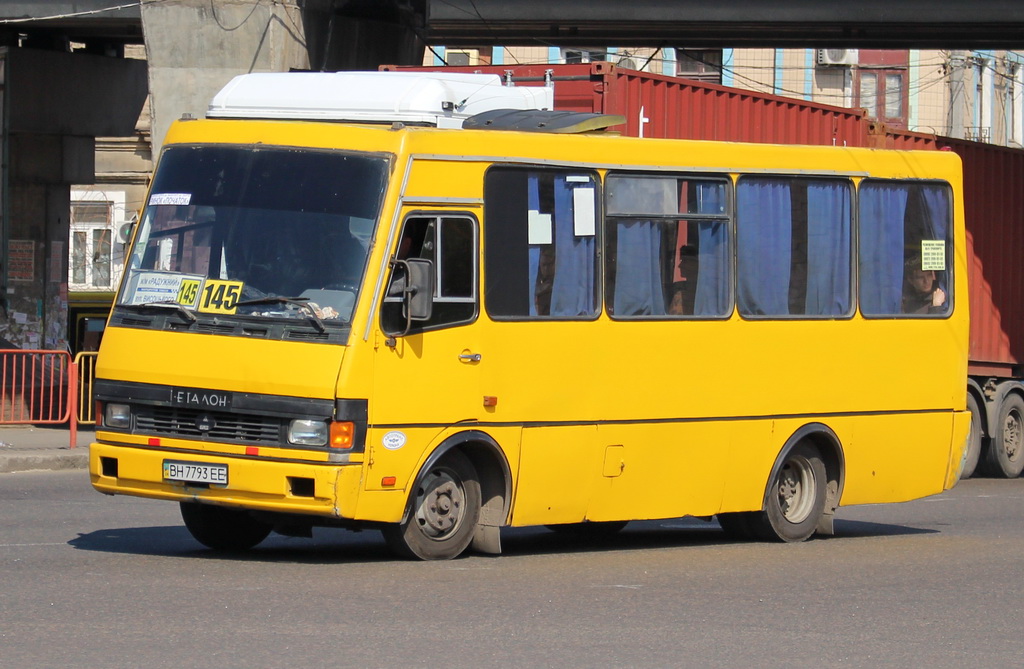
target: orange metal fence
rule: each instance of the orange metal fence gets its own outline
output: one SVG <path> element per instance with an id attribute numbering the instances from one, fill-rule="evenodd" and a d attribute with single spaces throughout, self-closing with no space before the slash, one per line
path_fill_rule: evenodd
<path id="1" fill-rule="evenodd" d="M 33 350 L 20 349 L 16 350 L 0 350 L 0 424 L 70 424 L 70 447 L 76 446 L 77 430 L 77 407 L 78 393 L 68 391 L 78 387 L 77 367 L 73 362 L 69 353 L 65 351 Z"/>

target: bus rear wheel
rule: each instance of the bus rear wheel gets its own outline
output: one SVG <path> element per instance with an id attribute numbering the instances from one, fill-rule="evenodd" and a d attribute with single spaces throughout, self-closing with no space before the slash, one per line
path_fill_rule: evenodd
<path id="1" fill-rule="evenodd" d="M 997 425 L 986 453 L 986 474 L 1008 478 L 1017 478 L 1024 469 L 1024 400 L 1018 395 L 1012 394 L 1005 397 L 1000 406 Z"/>
<path id="2" fill-rule="evenodd" d="M 390 548 L 401 556 L 426 560 L 454 559 L 467 548 L 473 538 L 479 518 L 481 503 L 481 493 L 477 472 L 468 458 L 458 451 L 452 451 L 430 467 L 421 472 L 413 489 L 409 509 L 402 523 L 386 526 L 382 531 Z"/>
<path id="3" fill-rule="evenodd" d="M 797 542 L 805 540 L 813 534 L 824 510 L 826 499 L 827 475 L 825 465 L 817 448 L 807 443 L 797 445 L 787 453 L 769 488 L 764 509 L 750 520 L 751 531 L 758 537 L 765 540 L 776 540 L 786 542 Z"/>
<path id="4" fill-rule="evenodd" d="M 982 450 L 982 417 L 977 401 L 972 394 L 968 393 L 967 398 L 967 408 L 971 417 L 970 430 L 963 458 L 963 465 L 960 476 L 961 480 L 972 477 L 978 466 Z"/>
<path id="5" fill-rule="evenodd" d="M 196 540 L 211 549 L 225 551 L 243 551 L 251 548 L 258 544 L 268 536 L 272 529 L 270 525 L 257 520 L 244 511 L 223 507 L 191 502 L 180 502 L 180 510 L 185 526 Z"/>

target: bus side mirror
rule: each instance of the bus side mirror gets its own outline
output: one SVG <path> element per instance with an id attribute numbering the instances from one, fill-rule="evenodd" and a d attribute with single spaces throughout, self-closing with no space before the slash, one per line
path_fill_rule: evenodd
<path id="1" fill-rule="evenodd" d="M 425 259 L 412 258 L 405 260 L 392 260 L 392 266 L 404 273 L 404 281 L 400 280 L 391 285 L 401 287 L 403 311 L 406 321 L 405 330 L 396 336 L 404 336 L 409 332 L 413 321 L 424 321 L 429 320 L 432 314 L 434 287 L 434 271 L 432 261 Z"/>
<path id="2" fill-rule="evenodd" d="M 424 259 L 406 259 L 408 281 L 404 293 L 404 307 L 409 321 L 424 321 L 429 320 L 432 314 L 434 291 L 434 273 L 432 261 Z"/>

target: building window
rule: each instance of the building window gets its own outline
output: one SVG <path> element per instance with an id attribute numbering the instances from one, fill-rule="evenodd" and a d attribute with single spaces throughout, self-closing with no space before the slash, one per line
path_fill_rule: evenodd
<path id="1" fill-rule="evenodd" d="M 870 69 L 860 68 L 857 73 L 858 79 L 856 106 L 865 109 L 867 116 L 897 127 L 907 127 L 907 100 L 906 71 L 901 69 Z"/>
<path id="2" fill-rule="evenodd" d="M 608 54 L 606 50 L 596 49 L 562 49 L 562 57 L 565 64 L 578 64 L 607 61 L 609 60 Z"/>
<path id="3" fill-rule="evenodd" d="M 722 50 L 676 49 L 677 65 L 676 72 L 678 77 L 709 83 L 720 84 L 722 80 Z"/>
<path id="4" fill-rule="evenodd" d="M 476 49 L 446 49 L 445 54 L 445 59 L 448 66 L 474 66 L 480 64 L 480 52 Z"/>
<path id="5" fill-rule="evenodd" d="M 110 290 L 112 286 L 111 261 L 113 226 L 113 203 L 108 201 L 71 202 L 71 242 L 70 283 L 73 288 L 81 290 Z"/>

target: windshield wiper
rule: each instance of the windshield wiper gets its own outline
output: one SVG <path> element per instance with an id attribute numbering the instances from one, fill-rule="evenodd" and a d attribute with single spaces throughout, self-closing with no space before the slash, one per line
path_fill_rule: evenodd
<path id="1" fill-rule="evenodd" d="M 154 308 L 174 311 L 181 316 L 189 323 L 195 323 L 197 319 L 193 313 L 180 304 L 171 300 L 166 301 L 150 302 L 138 304 L 125 304 L 121 306 L 131 309 L 141 309 Z"/>
<path id="2" fill-rule="evenodd" d="M 290 304 L 299 308 L 308 315 L 309 319 L 320 333 L 326 333 L 327 329 L 321 318 L 316 313 L 312 306 L 307 302 L 308 298 L 302 297 L 267 296 L 266 297 L 241 301 L 237 303 L 237 306 L 243 306 L 265 304 Z"/>

